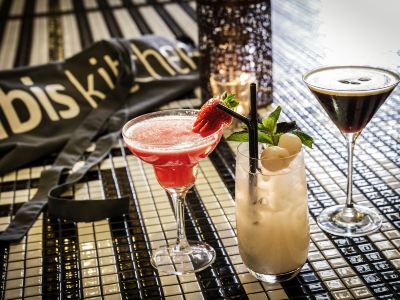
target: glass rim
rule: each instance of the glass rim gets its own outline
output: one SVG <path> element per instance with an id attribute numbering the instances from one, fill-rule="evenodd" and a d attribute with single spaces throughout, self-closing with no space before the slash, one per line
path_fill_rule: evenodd
<path id="1" fill-rule="evenodd" d="M 367 65 L 327 65 L 325 66 L 320 66 L 312 69 L 306 72 L 302 77 L 303 82 L 309 87 L 314 88 L 322 93 L 323 91 L 330 92 L 339 92 L 346 93 L 350 95 L 355 94 L 362 92 L 377 92 L 386 90 L 392 88 L 396 87 L 400 82 L 400 75 L 396 72 L 389 69 L 377 66 L 378 67 Z M 350 90 L 334 89 L 324 88 L 311 84 L 307 82 L 306 78 L 313 73 L 326 69 L 332 69 L 334 68 L 358 68 L 373 69 L 377 70 L 384 71 L 391 74 L 396 78 L 396 82 L 393 84 L 378 88 L 366 90 L 364 89 L 354 90 Z"/>
<path id="2" fill-rule="evenodd" d="M 302 167 L 301 165 L 296 166 L 291 168 L 286 168 L 276 171 L 270 171 L 267 173 L 263 173 L 257 166 L 257 171 L 255 172 L 251 172 L 250 169 L 250 164 L 248 168 L 246 171 L 247 172 L 251 174 L 259 174 L 265 176 L 277 176 L 287 174 L 298 169 Z M 258 163 L 261 163 L 262 159 L 260 158 L 255 159 L 250 157 L 247 150 L 245 154 L 244 151 L 240 150 L 240 146 L 248 144 L 248 142 L 240 142 L 240 143 L 237 147 L 237 155 L 239 155 L 246 158 L 250 161 L 251 160 L 256 161 L 258 167 Z M 265 161 L 270 161 L 274 160 L 283 161 L 287 160 L 291 161 L 300 154 L 304 157 L 304 153 L 303 146 L 300 151 L 296 153 L 284 158 L 280 158 L 268 159 Z M 262 143 L 258 142 L 258 145 L 261 145 L 265 143 Z M 237 163 L 237 158 L 236 161 Z"/>
<path id="3" fill-rule="evenodd" d="M 140 149 L 151 149 L 157 151 L 168 151 L 168 147 L 174 144 L 169 144 L 141 143 L 134 140 L 130 137 L 126 135 L 127 130 L 132 126 L 141 122 L 149 119 L 154 118 L 165 116 L 185 116 L 185 114 L 183 113 L 190 113 L 186 115 L 187 116 L 196 116 L 199 111 L 198 109 L 168 109 L 144 114 L 138 116 L 131 119 L 125 123 L 122 129 L 122 135 L 124 140 L 126 144 Z M 174 152 L 185 151 L 185 150 L 209 144 L 215 141 L 216 137 L 225 129 L 222 125 L 221 128 L 209 135 L 205 137 L 199 137 L 199 139 L 192 143 L 189 143 L 183 147 L 178 148 L 173 150 Z"/>

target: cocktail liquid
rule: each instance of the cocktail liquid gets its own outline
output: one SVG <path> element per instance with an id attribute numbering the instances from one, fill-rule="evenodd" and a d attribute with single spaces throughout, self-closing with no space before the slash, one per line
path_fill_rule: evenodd
<path id="1" fill-rule="evenodd" d="M 153 165 L 157 179 L 163 188 L 177 188 L 188 187 L 194 184 L 199 160 L 208 156 L 215 147 L 219 140 L 222 133 L 221 131 L 205 139 L 198 134 L 191 132 L 196 116 L 162 116 L 140 122 L 132 126 L 127 130 L 126 134 L 133 142 L 127 144 L 130 151 L 144 161 Z"/>
<path id="2" fill-rule="evenodd" d="M 324 109 L 332 120 L 341 131 L 345 133 L 353 133 L 360 132 L 368 123 L 382 104 L 393 90 L 398 80 L 398 76 L 391 72 L 381 69 L 365 67 L 327 67 L 310 73 L 304 78 L 310 89 L 319 101 Z"/>

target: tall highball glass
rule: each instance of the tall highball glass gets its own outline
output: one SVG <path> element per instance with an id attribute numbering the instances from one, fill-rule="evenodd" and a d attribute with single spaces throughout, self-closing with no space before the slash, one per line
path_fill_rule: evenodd
<path id="1" fill-rule="evenodd" d="M 274 283 L 288 280 L 297 275 L 307 259 L 310 238 L 307 195 L 307 189 L 304 159 L 303 151 L 289 157 L 276 159 L 266 164 L 271 163 L 279 167 L 275 172 L 264 169 L 260 159 L 255 160 L 254 164 L 258 166 L 256 173 L 252 173 L 249 167 L 249 143 L 241 143 L 238 148 L 236 159 L 236 187 L 235 191 L 237 231 L 240 256 L 251 274 L 260 280 L 270 283 Z M 262 144 L 258 145 L 261 154 Z"/>

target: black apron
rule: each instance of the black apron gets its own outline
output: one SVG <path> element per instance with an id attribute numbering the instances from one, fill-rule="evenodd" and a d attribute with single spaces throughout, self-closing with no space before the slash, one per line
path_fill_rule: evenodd
<path id="1" fill-rule="evenodd" d="M 0 175 L 4 174 L 55 152 L 60 152 L 52 166 L 42 172 L 37 193 L 32 199 L 21 207 L 5 232 L 0 235 L 0 241 L 7 242 L 21 240 L 48 202 L 50 211 L 53 215 L 75 221 L 92 221 L 128 213 L 128 197 L 103 200 L 74 200 L 61 197 L 62 193 L 83 177 L 90 168 L 101 162 L 118 138 L 123 125 L 129 118 L 139 115 L 192 90 L 198 82 L 193 48 L 183 43 L 154 36 L 146 36 L 136 40 L 128 40 L 116 39 L 98 42 L 76 55 L 64 61 L 41 66 L 23 68 L 0 72 Z M 71 170 L 93 141 L 96 147 L 79 170 L 69 174 L 64 183 L 60 184 L 60 176 Z"/>

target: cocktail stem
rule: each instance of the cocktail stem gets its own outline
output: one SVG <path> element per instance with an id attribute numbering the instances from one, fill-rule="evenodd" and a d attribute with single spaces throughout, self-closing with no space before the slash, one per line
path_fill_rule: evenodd
<path id="1" fill-rule="evenodd" d="M 173 201 L 174 205 L 176 222 L 177 222 L 177 235 L 175 247 L 175 251 L 181 251 L 189 247 L 189 244 L 186 237 L 185 226 L 184 212 L 185 200 L 188 189 L 185 188 L 181 190 L 173 189 L 168 189 L 167 191 L 170 195 Z"/>
<path id="2" fill-rule="evenodd" d="M 344 134 L 346 139 L 348 152 L 348 162 L 347 183 L 347 190 L 346 207 L 349 208 L 353 208 L 352 197 L 353 177 L 353 154 L 354 150 L 355 142 L 359 134 L 360 133 L 347 133 L 345 134 Z"/>

